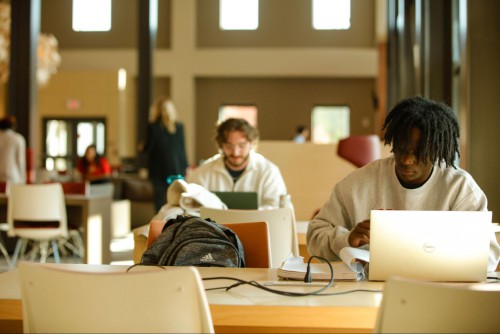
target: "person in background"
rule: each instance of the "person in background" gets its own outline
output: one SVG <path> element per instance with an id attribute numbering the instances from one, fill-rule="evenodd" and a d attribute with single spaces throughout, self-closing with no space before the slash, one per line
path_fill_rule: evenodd
<path id="1" fill-rule="evenodd" d="M 110 181 L 111 173 L 111 166 L 106 158 L 98 154 L 95 145 L 89 145 L 86 149 L 83 157 L 78 159 L 76 167 L 77 171 L 81 174 L 83 180 L 88 181 L 93 184 L 98 183 L 104 183 Z"/>
<path id="2" fill-rule="evenodd" d="M 287 193 L 285 183 L 278 167 L 255 150 L 259 137 L 259 131 L 250 125 L 246 120 L 238 118 L 230 118 L 220 124 L 216 129 L 215 141 L 220 153 L 207 160 L 189 175 L 188 182 L 198 184 L 211 191 L 225 191 L 258 192 L 259 208 L 274 208 L 279 207 L 279 196 Z"/>
<path id="3" fill-rule="evenodd" d="M 383 125 L 385 145 L 392 144 L 393 156 L 375 161 L 355 171 L 336 184 L 329 199 L 309 224 L 307 234 L 307 243 L 310 254 L 337 261 L 341 249 L 348 246 L 369 248 L 370 236 L 370 224 L 369 217 L 371 209 L 455 211 L 487 211 L 487 197 L 469 173 L 455 166 L 455 162 L 459 155 L 459 125 L 455 113 L 448 105 L 420 97 L 412 97 L 403 100 L 395 106 L 387 116 Z M 488 270 L 494 271 L 500 258 L 500 248 L 492 232 Z"/>
<path id="4" fill-rule="evenodd" d="M 8 116 L 0 120 L 0 181 L 4 181 L 12 183 L 20 183 L 22 184 L 26 183 L 26 142 L 23 136 L 15 131 L 16 125 L 16 119 L 12 116 Z"/>
<path id="5" fill-rule="evenodd" d="M 183 178 L 186 174 L 186 170 L 188 166 L 185 147 L 184 129 L 183 124 L 177 121 L 177 111 L 172 101 L 168 97 L 160 96 L 153 103 L 150 108 L 150 122 L 148 126 L 147 137 L 143 150 L 148 153 L 148 165 L 149 177 L 154 189 L 155 199 L 155 210 L 158 211 L 166 202 L 166 195 L 168 186 L 167 179 Z"/>
<path id="6" fill-rule="evenodd" d="M 304 143 L 308 140 L 309 134 L 310 133 L 308 128 L 307 127 L 303 125 L 299 125 L 296 129 L 296 133 L 294 137 L 293 136 L 293 141 L 296 143 Z"/>

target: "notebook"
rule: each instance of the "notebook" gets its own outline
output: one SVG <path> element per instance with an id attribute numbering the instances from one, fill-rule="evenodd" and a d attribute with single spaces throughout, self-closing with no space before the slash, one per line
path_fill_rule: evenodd
<path id="1" fill-rule="evenodd" d="M 490 240 L 492 236 L 492 211 L 413 211 L 383 210 L 372 210 L 370 228 L 370 249 L 369 280 L 386 280 L 391 276 L 397 276 L 434 281 L 486 281 Z"/>
<path id="2" fill-rule="evenodd" d="M 254 210 L 258 209 L 258 197 L 256 192 L 214 192 L 221 200 L 223 202 L 227 205 L 228 209 L 241 209 Z"/>

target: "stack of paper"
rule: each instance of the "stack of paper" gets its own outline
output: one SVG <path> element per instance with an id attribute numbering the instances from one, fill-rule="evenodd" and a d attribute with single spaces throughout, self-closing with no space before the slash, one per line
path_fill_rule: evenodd
<path id="1" fill-rule="evenodd" d="M 348 247 L 343 249 L 340 254 L 342 261 L 334 262 L 330 262 L 333 268 L 334 276 L 334 280 L 362 280 L 365 276 L 363 265 L 355 259 L 358 259 L 369 263 L 369 251 Z M 278 270 L 278 277 L 283 279 L 300 280 L 304 280 L 307 269 L 307 263 L 304 264 L 303 257 L 291 257 L 286 259 Z M 330 268 L 327 263 L 310 263 L 310 270 L 313 280 L 330 280 L 331 274 Z"/>

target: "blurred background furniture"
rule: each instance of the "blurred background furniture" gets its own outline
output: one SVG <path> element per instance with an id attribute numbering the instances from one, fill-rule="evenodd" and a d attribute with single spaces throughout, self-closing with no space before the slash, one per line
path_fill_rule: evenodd
<path id="1" fill-rule="evenodd" d="M 382 301 L 378 311 L 375 333 L 500 333 L 500 322 L 498 318 L 498 311 L 500 307 L 500 290 L 496 284 L 482 285 L 478 284 L 472 285 L 461 285 L 419 281 L 400 278 L 395 277 L 387 281 L 384 286 Z"/>
<path id="2" fill-rule="evenodd" d="M 53 264 L 37 264 L 22 261 L 19 265 L 19 277 L 22 301 L 23 327 L 25 333 L 192 333 L 214 333 L 210 311 L 201 279 L 197 269 L 193 267 L 179 267 L 166 270 L 155 267 L 137 267 L 128 272 L 94 272 L 62 269 Z M 68 304 L 68 301 L 76 302 L 76 305 Z M 100 293 L 100 298 L 95 298 L 96 293 Z"/>
<path id="3" fill-rule="evenodd" d="M 156 213 L 154 206 L 154 195 L 153 188 L 149 179 L 145 178 L 141 178 L 136 175 L 130 175 L 124 174 L 113 178 L 112 179 L 114 189 L 113 200 L 116 207 L 112 212 L 123 212 L 123 210 L 130 210 L 130 219 L 128 231 L 137 227 L 147 224 Z M 123 225 L 114 227 L 116 237 L 126 232 Z M 128 218 L 118 218 L 115 222 L 121 221 Z M 123 201 L 128 199 L 129 203 L 123 202 Z"/>
<path id="4" fill-rule="evenodd" d="M 6 221 L 6 217 L 0 217 L 0 251 L 3 255 L 7 262 L 7 264 L 10 268 L 10 257 L 8 253 L 6 245 L 3 239 L 3 235 L 1 234 L 6 234 L 8 231 L 8 225 Z M 7 182 L 3 181 L 0 181 L 0 196 L 7 196 L 7 186 L 8 188 Z"/>
<path id="5" fill-rule="evenodd" d="M 254 222 L 263 221 L 267 222 L 269 227 L 271 254 L 271 268 L 278 268 L 284 260 L 291 254 L 295 256 L 299 256 L 298 243 L 297 235 L 293 211 L 289 208 L 284 208 L 260 210 L 250 210 L 214 209 L 201 206 L 200 213 L 201 218 L 209 218 L 214 221 L 221 224 L 232 223 Z"/>
<path id="6" fill-rule="evenodd" d="M 378 135 L 355 135 L 339 140 L 337 148 L 337 154 L 341 157 L 352 163 L 357 167 L 361 167 L 373 161 L 381 158 L 381 143 Z"/>
<path id="7" fill-rule="evenodd" d="M 67 220 L 65 203 L 62 185 L 54 182 L 53 184 L 10 184 L 7 214 L 7 222 L 9 226 L 8 235 L 19 237 L 14 254 L 11 261 L 11 266 L 15 266 L 16 262 L 19 257 L 24 258 L 27 245 L 29 241 L 34 241 L 31 251 L 31 260 L 34 260 L 39 254 L 40 262 L 45 262 L 49 254 L 49 243 L 51 244 L 55 262 L 60 262 L 58 247 L 58 240 L 66 240 L 68 236 Z"/>

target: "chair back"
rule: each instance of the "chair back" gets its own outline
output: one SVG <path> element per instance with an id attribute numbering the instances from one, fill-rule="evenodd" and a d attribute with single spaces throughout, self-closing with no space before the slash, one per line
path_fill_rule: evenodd
<path id="1" fill-rule="evenodd" d="M 350 136 L 339 141 L 338 145 L 337 154 L 341 157 L 352 163 L 358 167 L 361 167 L 373 161 L 381 158 L 380 138 L 376 135 L 358 135 L 356 136 Z"/>
<path id="2" fill-rule="evenodd" d="M 69 182 L 61 182 L 61 185 L 63 189 L 64 194 L 73 194 L 89 196 L 90 194 L 90 183 L 87 181 L 76 182 L 72 182 L 68 181 Z"/>
<path id="3" fill-rule="evenodd" d="M 14 184 L 10 185 L 10 190 L 7 213 L 7 222 L 9 226 L 8 235 L 31 239 L 48 239 L 68 236 L 66 211 L 64 195 L 62 187 L 58 182 L 53 184 Z"/>
<path id="4" fill-rule="evenodd" d="M 203 218 L 209 218 L 221 224 L 264 221 L 268 223 L 270 236 L 271 258 L 271 268 L 278 268 L 284 260 L 292 253 L 296 256 L 299 256 L 298 244 L 298 240 L 293 212 L 291 208 L 284 208 L 260 210 L 247 210 L 217 209 L 202 207 L 200 209 L 200 216 Z"/>
<path id="5" fill-rule="evenodd" d="M 128 272 L 91 272 L 80 270 L 62 269 L 61 265 L 32 263 L 23 261 L 19 265 L 19 272 L 22 302 L 23 328 L 25 333 L 172 333 L 214 333 L 210 312 L 200 275 L 195 267 L 180 267 L 164 269 L 153 267 L 137 267 Z"/>
<path id="6" fill-rule="evenodd" d="M 375 333 L 500 333 L 500 322 L 498 318 L 498 311 L 500 307 L 500 288 L 496 285 L 455 285 L 442 283 L 418 281 L 393 277 L 386 282 L 383 291 L 383 295 L 376 322 Z"/>
<path id="7" fill-rule="evenodd" d="M 227 223 L 223 224 L 232 230 L 239 238 L 244 248 L 245 256 L 245 263 L 247 268 L 271 268 L 271 256 L 269 230 L 268 223 L 266 222 L 248 222 L 244 223 Z M 146 248 L 149 248 L 151 245 L 161 233 L 166 221 L 154 220 L 150 222 Z"/>

